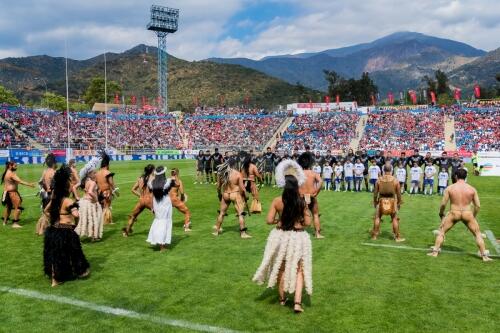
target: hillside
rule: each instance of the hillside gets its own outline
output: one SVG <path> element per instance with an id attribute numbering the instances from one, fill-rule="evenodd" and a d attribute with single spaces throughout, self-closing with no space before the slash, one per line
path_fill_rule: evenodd
<path id="1" fill-rule="evenodd" d="M 390 90 L 396 91 L 415 86 L 415 82 L 419 83 L 424 75 L 428 75 L 438 69 L 449 71 L 483 56 L 485 52 L 460 42 L 434 37 L 412 32 L 398 32 L 371 42 L 352 46 L 313 53 L 267 57 L 257 61 L 248 59 L 230 59 L 214 58 L 209 60 L 219 63 L 237 64 L 258 70 L 291 83 L 300 82 L 309 87 L 321 90 L 326 90 L 327 84 L 323 77 L 323 69 L 334 70 L 346 77 L 359 77 L 364 70 L 372 73 L 381 92 L 385 93 Z"/>
<path id="2" fill-rule="evenodd" d="M 301 92 L 298 87 L 254 70 L 236 65 L 217 64 L 209 61 L 190 62 L 169 56 L 168 60 L 169 76 L 169 107 L 173 109 L 192 107 L 198 98 L 200 104 L 215 105 L 219 103 L 220 95 L 224 96 L 225 102 L 230 105 L 243 103 L 244 97 L 249 96 L 251 105 L 272 106 L 296 101 Z M 64 66 L 64 58 L 56 58 L 45 56 L 35 56 L 23 58 L 9 58 L 0 60 L 0 84 L 15 91 L 17 95 L 25 99 L 36 99 L 46 90 L 41 78 L 46 80 L 48 89 L 65 95 Z M 157 95 L 156 73 L 157 69 L 156 48 L 140 45 L 121 54 L 107 53 L 107 71 L 109 80 L 113 80 L 121 83 L 127 98 L 135 94 L 139 101 L 141 96 L 147 96 L 150 100 Z M 82 96 L 91 79 L 104 73 L 104 64 L 102 55 L 84 61 L 68 60 L 69 71 L 70 97 L 76 99 Z M 311 90 L 307 89 L 306 94 L 316 94 Z"/>
<path id="3" fill-rule="evenodd" d="M 471 89 L 473 85 L 477 83 L 483 86 L 490 86 L 496 83 L 496 79 L 495 78 L 496 74 L 500 73 L 500 48 L 488 53 L 483 57 L 462 66 L 454 70 L 449 73 L 450 82 L 455 85 Z"/>

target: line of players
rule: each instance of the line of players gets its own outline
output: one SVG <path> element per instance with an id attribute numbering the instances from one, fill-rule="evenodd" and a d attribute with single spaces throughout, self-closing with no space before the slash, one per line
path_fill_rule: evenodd
<path id="1" fill-rule="evenodd" d="M 437 177 L 437 192 L 442 196 L 451 179 L 454 184 L 456 180 L 453 176 L 458 169 L 466 169 L 463 159 L 456 152 L 451 158 L 445 151 L 439 158 L 432 158 L 430 151 L 424 156 L 420 155 L 419 150 L 415 149 L 413 155 L 407 157 L 405 152 L 401 152 L 400 156 L 393 156 L 391 152 L 377 151 L 375 155 L 370 156 L 366 151 L 355 152 L 350 148 L 345 155 L 332 155 L 329 149 L 324 156 L 317 151 L 314 155 L 314 163 L 313 170 L 323 178 L 324 190 L 329 191 L 373 192 L 376 181 L 382 174 L 383 164 L 390 164 L 393 169 L 393 174 L 400 183 L 402 193 L 432 195 L 436 189 L 434 185 Z M 232 153 L 226 151 L 223 156 L 216 147 L 212 155 L 208 149 L 204 153 L 201 149 L 196 157 L 197 163 L 197 183 L 216 183 L 216 170 L 219 165 L 231 158 L 238 158 L 237 152 Z M 259 182 L 261 186 L 275 186 L 273 180 L 275 168 L 282 160 L 289 159 L 296 160 L 300 154 L 297 147 L 290 155 L 287 151 L 278 155 L 268 146 L 266 153 L 254 155 L 251 151 L 252 161 L 258 168 L 263 177 Z M 305 145 L 305 151 L 310 151 L 310 147 Z"/>

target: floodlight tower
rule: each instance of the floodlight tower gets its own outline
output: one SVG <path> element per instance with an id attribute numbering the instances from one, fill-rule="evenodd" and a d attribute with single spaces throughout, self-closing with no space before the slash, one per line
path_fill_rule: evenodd
<path id="1" fill-rule="evenodd" d="M 158 96 L 160 99 L 160 107 L 166 112 L 168 111 L 167 88 L 168 79 L 167 64 L 166 37 L 169 33 L 173 33 L 177 31 L 178 27 L 179 10 L 162 6 L 152 5 L 151 8 L 151 20 L 147 27 L 147 29 L 155 32 L 158 38 Z"/>

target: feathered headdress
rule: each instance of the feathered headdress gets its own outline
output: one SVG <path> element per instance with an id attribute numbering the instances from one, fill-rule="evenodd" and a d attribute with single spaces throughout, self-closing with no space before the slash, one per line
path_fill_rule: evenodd
<path id="1" fill-rule="evenodd" d="M 226 161 L 218 166 L 217 169 L 217 176 L 219 180 L 222 187 L 223 188 L 225 188 L 229 182 L 230 173 L 233 168 L 230 162 Z"/>
<path id="2" fill-rule="evenodd" d="M 87 162 L 85 166 L 81 169 L 79 174 L 81 179 L 83 180 L 88 174 L 88 173 L 97 169 L 102 160 L 102 157 L 100 156 L 95 156 L 88 162 Z"/>
<path id="3" fill-rule="evenodd" d="M 290 175 L 296 178 L 299 186 L 303 185 L 305 181 L 305 175 L 303 170 L 301 166 L 296 162 L 292 160 L 285 160 L 280 162 L 276 168 L 275 172 L 275 176 L 276 182 L 278 187 L 284 187 L 286 183 L 285 177 Z"/>

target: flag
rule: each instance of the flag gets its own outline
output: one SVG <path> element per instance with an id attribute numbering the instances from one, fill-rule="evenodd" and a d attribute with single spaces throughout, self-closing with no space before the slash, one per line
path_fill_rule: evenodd
<path id="1" fill-rule="evenodd" d="M 460 101 L 461 99 L 461 89 L 457 88 L 455 88 L 455 90 L 454 94 L 455 100 Z"/>
<path id="2" fill-rule="evenodd" d="M 410 98 L 412 102 L 412 104 L 415 104 L 413 105 L 417 104 L 417 96 L 415 91 L 414 90 L 410 90 L 409 92 Z"/>
<path id="3" fill-rule="evenodd" d="M 336 104 L 338 105 L 340 102 L 340 96 L 338 93 L 336 96 Z"/>
<path id="4" fill-rule="evenodd" d="M 309 99 L 309 108 L 312 109 L 313 108 L 313 104 L 312 99 Z"/>
<path id="5" fill-rule="evenodd" d="M 394 103 L 394 96 L 392 92 L 389 92 L 388 95 L 388 101 L 390 105 L 393 105 Z"/>
<path id="6" fill-rule="evenodd" d="M 479 99 L 481 97 L 480 86 L 476 84 L 474 87 L 474 94 L 477 99 Z"/>
<path id="7" fill-rule="evenodd" d="M 114 104 L 119 104 L 119 95 L 117 94 L 115 94 L 114 99 Z"/>
<path id="8" fill-rule="evenodd" d="M 430 91 L 431 100 L 432 104 L 436 105 L 436 95 L 434 91 Z"/>
<path id="9" fill-rule="evenodd" d="M 137 100 L 136 96 L 132 96 L 131 99 L 131 103 L 132 105 L 136 105 Z"/>

